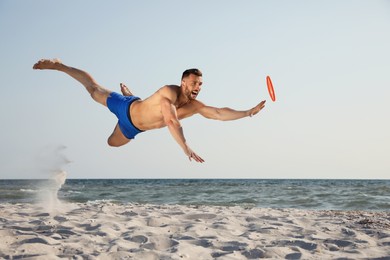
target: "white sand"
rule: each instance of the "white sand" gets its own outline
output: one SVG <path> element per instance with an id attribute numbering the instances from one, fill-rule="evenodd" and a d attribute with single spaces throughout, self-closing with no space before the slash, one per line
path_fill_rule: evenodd
<path id="1" fill-rule="evenodd" d="M 130 204 L 120 205 L 104 202 L 82 204 L 64 204 L 48 214 L 43 207 L 30 204 L 0 204 L 0 258 L 11 259 L 56 259 L 60 258 L 87 259 L 251 259 L 267 258 L 282 259 L 360 259 L 390 257 L 390 212 L 366 212 L 314 211 L 287 209 L 246 209 L 239 207 L 198 207 L 171 205 L 167 206 Z"/>

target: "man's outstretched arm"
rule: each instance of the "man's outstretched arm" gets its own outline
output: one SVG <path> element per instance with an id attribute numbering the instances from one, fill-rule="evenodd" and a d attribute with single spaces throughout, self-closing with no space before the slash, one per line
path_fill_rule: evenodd
<path id="1" fill-rule="evenodd" d="M 255 115 L 261 111 L 265 106 L 265 100 L 264 100 L 254 107 L 250 109 L 241 111 L 239 111 L 229 108 L 219 108 L 208 106 L 203 105 L 199 108 L 198 112 L 203 116 L 209 119 L 212 119 L 224 121 L 235 120 L 250 116 L 251 117 Z"/>
<path id="2" fill-rule="evenodd" d="M 176 108 L 175 107 L 168 98 L 162 98 L 161 103 L 161 111 L 163 115 L 165 123 L 167 126 L 171 134 L 176 141 L 181 147 L 190 160 L 193 159 L 197 162 L 199 162 L 203 163 L 205 161 L 199 156 L 187 145 L 181 125 L 177 116 Z"/>

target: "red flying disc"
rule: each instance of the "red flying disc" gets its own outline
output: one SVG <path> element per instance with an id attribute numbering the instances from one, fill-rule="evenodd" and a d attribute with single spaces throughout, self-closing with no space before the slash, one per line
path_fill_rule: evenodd
<path id="1" fill-rule="evenodd" d="M 274 101 L 276 100 L 276 98 L 272 82 L 270 76 L 267 76 L 266 78 L 268 90 L 270 96 L 273 102 Z"/>

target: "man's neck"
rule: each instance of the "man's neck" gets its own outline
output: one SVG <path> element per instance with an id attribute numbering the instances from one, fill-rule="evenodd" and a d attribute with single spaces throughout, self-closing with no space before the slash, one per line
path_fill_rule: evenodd
<path id="1" fill-rule="evenodd" d="M 182 88 L 180 88 L 182 87 L 178 88 L 178 93 L 177 100 L 175 104 L 176 107 L 178 108 L 182 107 L 190 102 L 190 99 L 188 97 L 184 96 L 182 92 Z"/>

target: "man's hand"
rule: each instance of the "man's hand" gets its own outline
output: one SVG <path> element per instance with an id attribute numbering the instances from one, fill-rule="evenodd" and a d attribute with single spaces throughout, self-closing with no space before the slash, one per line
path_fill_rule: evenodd
<path id="1" fill-rule="evenodd" d="M 193 158 L 196 162 L 204 163 L 203 162 L 205 161 L 193 151 L 192 150 L 191 148 L 187 147 L 184 151 L 189 158 L 189 159 L 191 162 Z"/>
<path id="2" fill-rule="evenodd" d="M 253 108 L 249 110 L 249 116 L 251 117 L 255 115 L 261 111 L 265 106 L 265 102 L 267 101 L 263 100 L 265 101 L 260 102 L 258 105 Z"/>

